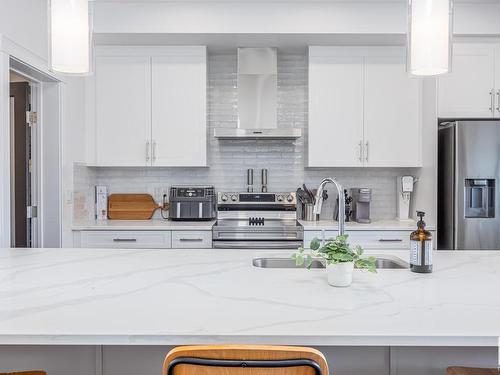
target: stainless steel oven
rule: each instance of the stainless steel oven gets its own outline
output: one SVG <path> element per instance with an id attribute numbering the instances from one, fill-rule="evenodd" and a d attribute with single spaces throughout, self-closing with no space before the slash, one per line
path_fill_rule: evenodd
<path id="1" fill-rule="evenodd" d="M 217 222 L 213 228 L 213 248 L 227 248 L 248 249 L 252 248 L 263 249 L 296 249 L 303 244 L 303 229 L 297 221 L 296 214 L 296 200 L 295 193 L 228 193 L 220 192 L 217 198 Z"/>

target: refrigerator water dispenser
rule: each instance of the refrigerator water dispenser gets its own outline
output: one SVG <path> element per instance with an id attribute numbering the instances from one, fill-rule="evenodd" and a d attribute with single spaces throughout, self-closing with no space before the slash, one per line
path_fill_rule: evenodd
<path id="1" fill-rule="evenodd" d="M 464 216 L 467 218 L 495 218 L 495 179 L 465 179 L 464 194 Z"/>

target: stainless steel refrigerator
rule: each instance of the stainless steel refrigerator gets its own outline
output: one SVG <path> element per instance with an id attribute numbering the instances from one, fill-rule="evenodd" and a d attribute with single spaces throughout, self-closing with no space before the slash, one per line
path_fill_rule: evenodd
<path id="1" fill-rule="evenodd" d="M 500 120 L 466 120 L 440 123 L 438 133 L 438 207 L 437 250 L 483 250 L 500 249 L 500 200 L 497 187 L 500 176 Z"/>

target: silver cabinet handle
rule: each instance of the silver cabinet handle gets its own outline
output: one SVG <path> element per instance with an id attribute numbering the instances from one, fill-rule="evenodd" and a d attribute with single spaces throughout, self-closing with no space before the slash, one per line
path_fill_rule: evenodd
<path id="1" fill-rule="evenodd" d="M 496 109 L 499 113 L 500 111 L 500 90 L 498 90 L 496 94 L 497 94 L 497 105 Z"/>
<path id="2" fill-rule="evenodd" d="M 401 239 L 380 239 L 377 241 L 382 242 L 403 242 L 403 240 Z"/>
<path id="3" fill-rule="evenodd" d="M 494 108 L 494 92 L 492 89 L 490 92 L 490 105 L 489 109 L 493 114 Z"/>
<path id="4" fill-rule="evenodd" d="M 200 242 L 204 240 L 200 238 L 199 238 L 180 238 L 179 241 L 184 242 Z"/>
<path id="5" fill-rule="evenodd" d="M 362 162 L 363 154 L 363 150 L 362 141 L 360 141 L 358 145 L 359 145 L 359 158 L 358 158 L 360 162 Z"/>
<path id="6" fill-rule="evenodd" d="M 365 161 L 368 162 L 369 160 L 369 143 L 370 142 L 366 141 L 365 146 Z"/>
<path id="7" fill-rule="evenodd" d="M 146 161 L 149 162 L 150 160 L 150 143 L 148 140 L 146 143 Z"/>
<path id="8" fill-rule="evenodd" d="M 137 239 L 133 238 L 115 238 L 114 237 L 113 242 L 137 242 Z"/>
<path id="9" fill-rule="evenodd" d="M 155 162 L 157 158 L 157 144 L 154 140 L 152 143 L 152 161 Z"/>

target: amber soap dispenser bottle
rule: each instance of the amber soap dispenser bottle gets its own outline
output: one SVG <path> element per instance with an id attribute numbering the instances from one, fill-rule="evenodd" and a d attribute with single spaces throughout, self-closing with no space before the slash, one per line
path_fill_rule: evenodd
<path id="1" fill-rule="evenodd" d="M 419 273 L 431 273 L 433 269 L 432 262 L 432 250 L 433 252 L 432 236 L 430 232 L 424 229 L 426 225 L 423 219 L 425 213 L 421 211 L 417 211 L 417 215 L 420 219 L 417 223 L 417 230 L 413 231 L 410 236 L 411 247 L 410 256 L 410 267 L 411 271 Z"/>

